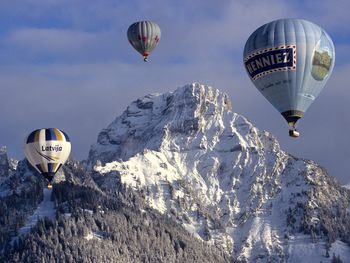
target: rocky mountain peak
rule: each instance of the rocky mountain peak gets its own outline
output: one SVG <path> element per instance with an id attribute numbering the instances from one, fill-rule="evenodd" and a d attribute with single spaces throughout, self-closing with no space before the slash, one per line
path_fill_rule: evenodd
<path id="1" fill-rule="evenodd" d="M 100 132 L 97 142 L 92 148 L 89 155 L 89 161 L 93 163 L 97 161 L 97 157 L 101 157 L 96 154 L 103 150 L 103 158 L 99 161 L 106 162 L 117 159 L 127 159 L 143 149 L 158 149 L 166 147 L 172 150 L 177 150 L 183 143 L 179 141 L 180 137 L 187 136 L 191 137 L 200 131 L 203 132 L 207 124 L 212 125 L 213 121 L 219 127 L 225 114 L 231 113 L 232 107 L 227 94 L 221 92 L 217 89 L 197 83 L 193 83 L 185 86 L 174 91 L 163 94 L 150 94 L 131 103 L 121 116 L 117 117 L 108 127 Z M 173 136 L 173 141 L 166 140 Z"/>
<path id="2" fill-rule="evenodd" d="M 133 190 L 145 192 L 145 202 L 148 206 L 172 217 L 195 236 L 205 241 L 216 244 L 228 250 L 238 261 L 261 262 L 278 262 L 282 261 L 297 262 L 300 255 L 298 244 L 306 246 L 318 238 L 327 237 L 328 246 L 323 243 L 310 249 L 314 256 L 320 256 L 325 248 L 330 249 L 330 244 L 338 239 L 345 240 L 350 237 L 350 224 L 342 224 L 349 218 L 349 194 L 316 163 L 294 157 L 281 150 L 278 142 L 269 132 L 257 130 L 246 118 L 233 112 L 230 100 L 227 95 L 214 88 L 204 85 L 193 83 L 168 93 L 148 95 L 135 101 L 105 129 L 100 132 L 97 142 L 91 148 L 88 162 L 95 173 L 100 174 L 99 185 L 102 189 L 115 191 L 113 182 L 119 181 Z"/>
<path id="3" fill-rule="evenodd" d="M 269 133 L 258 129 L 244 117 L 233 112 L 229 96 L 212 87 L 193 83 L 171 92 L 147 95 L 131 103 L 124 112 L 99 134 L 97 141 L 91 148 L 88 160 L 81 163 L 70 161 L 65 164 L 63 182 L 55 181 L 54 192 L 60 223 L 56 224 L 39 223 L 40 230 L 29 235 L 27 240 L 18 244 L 27 249 L 14 253 L 3 250 L 0 260 L 8 257 L 26 259 L 30 255 L 40 259 L 44 254 L 49 261 L 52 257 L 52 244 L 60 240 L 66 245 L 67 241 L 58 237 L 63 233 L 68 233 L 69 242 L 74 249 L 62 249 L 65 245 L 55 247 L 57 255 L 65 255 L 66 260 L 71 261 L 77 247 L 83 251 L 85 261 L 95 252 L 94 260 L 101 261 L 107 250 L 112 262 L 122 254 L 127 261 L 144 255 L 146 249 L 149 262 L 188 262 L 189 257 L 195 262 L 332 262 L 350 259 L 350 191 L 341 185 L 315 162 L 295 157 L 282 150 L 277 140 Z M 6 223 L 0 232 L 5 238 L 1 239 L 0 247 L 9 241 L 25 216 L 39 203 L 42 180 L 27 167 L 27 162 L 14 163 L 8 160 L 5 148 L 0 148 L 0 170 L 10 175 L 0 178 L 0 197 L 3 211 L 1 219 Z M 95 242 L 103 242 L 105 250 L 91 250 L 97 246 Z M 154 224 L 154 234 L 148 234 L 156 217 L 163 221 Z M 152 244 L 165 254 L 155 256 Z M 216 247 L 209 255 L 204 254 L 212 244 Z M 48 227 L 43 241 L 42 236 L 43 224 Z M 162 244 L 154 243 L 153 237 L 160 237 Z M 42 248 L 41 252 L 33 251 L 33 246 Z M 131 242 L 126 246 L 124 241 L 118 242 L 124 239 Z M 64 225 L 66 230 L 56 230 Z M 179 229 L 185 233 L 179 235 Z M 120 216 L 120 223 L 115 220 Z"/>

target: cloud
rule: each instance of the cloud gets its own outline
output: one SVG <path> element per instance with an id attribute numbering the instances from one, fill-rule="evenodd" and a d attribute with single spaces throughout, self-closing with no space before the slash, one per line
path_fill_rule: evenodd
<path id="1" fill-rule="evenodd" d="M 314 159 L 324 165 L 342 181 L 348 180 L 345 174 L 349 153 L 348 133 L 350 125 L 347 115 L 350 111 L 347 100 L 350 95 L 347 86 L 350 71 L 348 51 L 350 47 L 348 21 L 349 4 L 342 0 L 336 4 L 325 1 L 310 2 L 300 1 L 203 1 L 199 0 L 191 1 L 135 1 L 67 1 L 28 0 L 19 2 L 0 1 L 0 23 L 5 26 L 0 31 L 0 105 L 4 114 L 0 115 L 1 130 L 0 144 L 8 145 L 9 153 L 18 158 L 23 156 L 21 144 L 27 134 L 38 127 L 59 127 L 69 133 L 73 141 L 73 157 L 79 159 L 86 158 L 91 143 L 95 141 L 100 130 L 105 127 L 135 99 L 152 92 L 165 92 L 194 81 L 211 85 L 229 94 L 232 100 L 234 110 L 248 118 L 260 129 L 270 130 L 280 140 L 282 148 L 298 156 Z M 316 102 L 311 107 L 299 125 L 302 136 L 297 140 L 290 139 L 287 134 L 288 126 L 280 115 L 254 87 L 248 77 L 242 64 L 243 47 L 250 34 L 260 25 L 282 17 L 300 17 L 322 25 L 335 41 L 337 56 L 334 74 Z M 126 28 L 133 22 L 142 19 L 155 20 L 162 28 L 162 39 L 147 64 L 143 62 L 141 56 L 127 43 Z"/>
<path id="2" fill-rule="evenodd" d="M 114 35 L 110 32 L 88 32 L 72 30 L 60 29 L 27 28 L 14 31 L 6 38 L 2 42 L 2 47 L 8 51 L 0 54 L 5 54 L 8 60 L 16 61 L 18 59 L 21 61 L 26 60 L 29 62 L 43 62 L 47 61 L 50 63 L 64 61 L 72 63 L 90 62 L 98 60 L 109 60 L 116 56 L 119 44 Z"/>
<path id="3" fill-rule="evenodd" d="M 336 2 L 331 2 L 326 0 L 314 2 L 315 1 L 301 1 L 300 6 L 300 12 L 306 19 L 306 17 L 323 27 L 327 28 L 329 30 L 333 31 L 338 34 L 349 32 L 350 30 L 348 26 L 350 20 L 348 11 L 350 8 L 350 2 L 346 0 L 339 0 Z"/>
<path id="4" fill-rule="evenodd" d="M 56 54 L 60 54 L 71 51 L 75 52 L 78 49 L 94 41 L 98 38 L 98 34 L 91 33 L 78 31 L 57 29 L 44 29 L 30 28 L 28 29 L 22 29 L 14 32 L 9 36 L 8 40 L 9 44 L 15 45 L 19 48 L 28 48 L 36 52 L 52 53 Z"/>

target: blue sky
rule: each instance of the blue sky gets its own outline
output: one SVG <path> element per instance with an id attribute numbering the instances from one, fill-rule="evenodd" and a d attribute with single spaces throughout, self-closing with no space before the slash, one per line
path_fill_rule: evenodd
<path id="1" fill-rule="evenodd" d="M 95 142 L 99 131 L 111 122 L 134 100 L 149 93 L 170 91 L 195 81 L 213 86 L 229 94 L 232 101 L 234 111 L 245 116 L 260 129 L 268 130 L 277 137 L 283 149 L 296 156 L 314 160 L 322 165 L 343 183 L 350 182 L 350 174 L 347 170 L 350 162 L 350 119 L 349 86 L 350 74 L 350 15 L 350 0 L 328 1 L 302 1 L 254 0 L 248 1 L 206 0 L 179 1 L 153 0 L 144 1 L 124 0 L 113 1 L 65 0 L 2 0 L 0 4 L 0 145 L 7 145 L 10 156 L 23 159 L 23 141 L 32 130 L 42 127 L 59 127 L 68 133 L 74 143 L 72 157 L 80 160 L 86 158 L 91 144 Z M 282 17 L 301 18 L 312 21 L 326 30 L 333 39 L 336 50 L 336 63 L 333 73 L 324 90 L 298 125 L 302 135 L 297 141 L 288 137 L 286 123 L 276 110 L 264 99 L 249 80 L 242 63 L 243 46 L 250 34 L 260 25 Z M 137 52 L 128 44 L 125 31 L 132 22 L 145 19 L 156 21 L 162 29 L 162 38 L 159 45 L 152 55 L 149 63 L 145 64 Z"/>

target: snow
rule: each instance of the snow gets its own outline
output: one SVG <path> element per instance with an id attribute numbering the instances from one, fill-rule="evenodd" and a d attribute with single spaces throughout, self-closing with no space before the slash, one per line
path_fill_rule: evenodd
<path id="1" fill-rule="evenodd" d="M 71 217 L 71 213 L 64 213 L 64 217 L 66 218 L 70 218 Z"/>
<path id="2" fill-rule="evenodd" d="M 30 230 L 32 227 L 36 225 L 39 219 L 42 219 L 46 217 L 50 219 L 54 219 L 55 217 L 56 210 L 54 206 L 54 202 L 52 200 L 51 202 L 52 189 L 46 188 L 44 188 L 43 193 L 43 201 L 39 204 L 37 208 L 32 215 L 28 217 L 24 226 L 20 228 L 18 232 L 18 236 L 14 237 L 11 242 L 14 242 L 18 237 L 22 237 L 26 235 Z"/>
<path id="3" fill-rule="evenodd" d="M 94 238 L 94 235 L 91 233 L 89 233 L 85 236 L 83 237 L 87 240 L 90 240 Z"/>
<path id="4" fill-rule="evenodd" d="M 322 185 L 325 176 L 315 163 L 295 158 L 284 152 L 275 138 L 266 131 L 259 131 L 244 117 L 232 112 L 227 95 L 211 87 L 193 83 L 175 91 L 160 95 L 149 95 L 132 103 L 125 112 L 100 133 L 98 142 L 92 146 L 88 162 L 104 179 L 103 187 L 112 188 L 116 178 L 134 190 L 147 189 L 146 202 L 148 206 L 164 214 L 175 214 L 177 220 L 191 233 L 200 239 L 207 230 L 211 233 L 209 243 L 219 244 L 243 261 L 246 259 L 251 262 L 284 262 L 288 255 L 290 262 L 305 262 L 303 258 L 319 258 L 324 261 L 325 248 L 322 242 L 314 244 L 309 236 L 291 236 L 289 242 L 285 237 L 290 229 L 286 222 L 287 213 L 292 210 L 297 227 L 302 219 L 298 211 L 300 204 L 316 211 L 319 206 L 319 200 L 311 200 L 307 194 L 312 187 Z M 346 258 L 346 252 L 338 243 L 334 245 L 335 251 L 341 251 L 341 258 Z M 311 219 L 311 223 L 318 224 L 320 220 L 316 212 Z"/>
<path id="5" fill-rule="evenodd" d="M 336 256 L 340 255 L 341 260 L 345 263 L 350 263 L 350 246 L 345 243 L 341 241 L 338 240 L 333 243 L 329 252 L 329 254 L 332 258 L 334 252 L 335 257 Z"/>
<path id="6" fill-rule="evenodd" d="M 350 263 L 350 247 L 346 244 L 338 240 L 334 242 L 329 250 L 329 257 L 326 257 L 326 243 L 321 240 L 312 241 L 310 236 L 304 235 L 298 235 L 296 236 L 292 236 L 289 241 L 288 250 L 287 263 L 316 262 L 330 263 L 332 259 L 333 255 L 338 256 L 339 255 L 341 260 L 345 263 Z"/>
<path id="7" fill-rule="evenodd" d="M 345 188 L 349 189 L 350 191 L 350 183 L 347 184 L 342 186 Z"/>
<path id="8" fill-rule="evenodd" d="M 93 211 L 89 209 L 83 209 L 83 212 L 85 212 L 91 215 L 93 215 Z"/>
<path id="9" fill-rule="evenodd" d="M 325 246 L 324 242 L 320 243 L 313 243 L 309 235 L 299 235 L 297 236 L 291 236 L 289 242 L 288 248 L 287 263 L 314 262 L 320 262 L 325 259 Z"/>
<path id="10" fill-rule="evenodd" d="M 89 233 L 85 236 L 83 237 L 87 240 L 89 240 L 94 239 L 99 240 L 103 239 L 103 236 L 100 234 L 96 232 L 91 232 Z"/>
<path id="11" fill-rule="evenodd" d="M 9 165 L 12 170 L 17 170 L 17 169 L 19 162 L 18 160 L 10 158 L 9 161 Z"/>

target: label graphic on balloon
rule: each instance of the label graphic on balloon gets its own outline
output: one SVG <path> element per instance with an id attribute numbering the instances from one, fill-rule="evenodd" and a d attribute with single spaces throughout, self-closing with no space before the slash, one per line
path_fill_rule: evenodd
<path id="1" fill-rule="evenodd" d="M 328 75 L 330 68 L 332 60 L 331 57 L 327 51 L 322 52 L 315 51 L 312 64 L 312 76 L 317 80 L 321 81 Z"/>
<path id="2" fill-rule="evenodd" d="M 62 146 L 57 145 L 53 147 L 51 146 L 47 146 L 45 147 L 43 146 L 42 145 L 40 150 L 35 149 L 38 154 L 42 157 L 46 159 L 48 161 L 54 162 L 59 161 L 60 157 L 61 156 L 56 156 L 51 152 L 61 152 L 63 148 L 62 147 Z M 44 153 L 47 152 L 49 153 Z"/>
<path id="3" fill-rule="evenodd" d="M 331 49 L 328 38 L 323 34 L 322 35 L 320 39 L 315 48 L 312 61 L 312 68 L 311 73 L 314 79 L 320 81 L 321 81 L 327 77 L 331 68 L 332 63 L 333 59 Z"/>
<path id="4" fill-rule="evenodd" d="M 258 78 L 275 72 L 291 70 L 296 70 L 296 45 L 284 45 L 280 46 L 261 50 L 254 52 L 248 56 L 244 60 L 245 66 L 252 80 L 256 80 Z"/>

